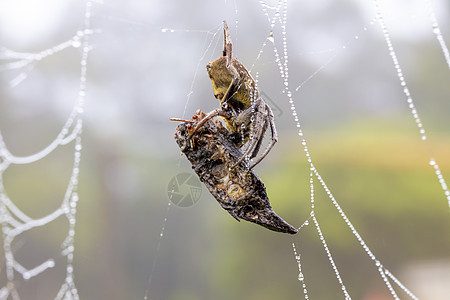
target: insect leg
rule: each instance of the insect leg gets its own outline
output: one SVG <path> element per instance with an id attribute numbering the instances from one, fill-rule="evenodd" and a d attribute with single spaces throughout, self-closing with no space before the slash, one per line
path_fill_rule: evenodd
<path id="1" fill-rule="evenodd" d="M 226 118 L 230 118 L 229 113 L 226 112 L 220 109 L 215 109 L 207 114 L 204 118 L 199 121 L 195 127 L 190 135 L 189 134 L 188 140 L 190 140 L 191 139 L 193 135 L 195 135 L 200 128 L 210 120 L 215 117 L 218 116 L 222 116 Z"/>

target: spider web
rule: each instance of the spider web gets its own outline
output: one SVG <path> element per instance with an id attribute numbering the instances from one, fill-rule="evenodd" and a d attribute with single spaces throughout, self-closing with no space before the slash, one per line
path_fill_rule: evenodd
<path id="1" fill-rule="evenodd" d="M 64 264 L 65 275 L 55 299 L 78 299 L 89 286 L 85 281 L 92 281 L 95 289 L 106 289 L 100 283 L 105 279 L 110 282 L 114 272 L 126 274 L 128 268 L 132 269 L 125 278 L 134 274 L 132 288 L 123 292 L 125 296 L 114 294 L 115 288 L 110 285 L 112 295 L 119 298 L 131 298 L 158 299 L 162 290 L 177 280 L 173 266 L 166 256 L 176 248 L 187 252 L 185 259 L 171 256 L 170 260 L 183 265 L 195 255 L 188 250 L 196 238 L 195 229 L 182 236 L 175 227 L 185 227 L 186 215 L 195 215 L 195 222 L 199 227 L 211 221 L 195 214 L 197 206 L 180 214 L 171 201 L 161 201 L 161 193 L 148 199 L 148 195 L 167 188 L 164 184 L 153 178 L 154 184 L 142 181 L 140 185 L 150 185 L 144 198 L 146 202 L 164 202 L 163 206 L 152 206 L 151 213 L 141 208 L 145 205 L 134 205 L 145 213 L 143 217 L 136 213 L 124 222 L 126 211 L 115 214 L 112 222 L 106 225 L 112 231 L 110 239 L 119 241 L 107 245 L 108 253 L 115 254 L 109 264 L 121 257 L 114 248 L 123 243 L 134 250 L 125 254 L 128 265 L 123 264 L 108 274 L 108 267 L 99 279 L 90 277 L 84 281 L 85 285 L 75 284 L 77 264 L 74 260 L 75 225 L 81 223 L 76 218 L 81 154 L 82 146 L 86 149 L 85 139 L 81 140 L 86 83 L 87 59 L 91 49 L 92 22 L 103 22 L 103 39 L 113 41 L 114 48 L 100 48 L 100 56 L 112 55 L 117 73 L 124 72 L 131 81 L 121 81 L 116 85 L 132 86 L 128 93 L 118 96 L 121 105 L 119 110 L 126 111 L 131 106 L 137 106 L 132 118 L 141 119 L 140 111 L 146 111 L 143 118 L 152 119 L 152 123 L 142 122 L 146 129 L 140 132 L 121 119 L 106 120 L 105 125 L 119 131 L 124 131 L 128 139 L 145 140 L 145 130 L 166 127 L 168 117 L 188 118 L 198 108 L 209 110 L 196 102 L 197 98 L 212 98 L 210 87 L 205 88 L 208 93 L 202 93 L 203 83 L 210 84 L 203 75 L 205 62 L 215 59 L 221 47 L 222 23 L 218 22 L 212 29 L 190 29 L 179 20 L 171 24 L 150 14 L 157 12 L 156 3 L 148 4 L 151 10 L 132 10 L 134 14 L 121 9 L 123 5 L 116 2 L 97 3 L 101 12 L 92 16 L 92 1 L 87 1 L 83 19 L 83 26 L 67 40 L 45 50 L 27 53 L 11 50 L 6 46 L 0 48 L 0 72 L 13 76 L 8 82 L 10 89 L 20 89 L 41 62 L 70 49 L 80 49 L 80 70 L 78 94 L 70 113 L 56 137 L 42 150 L 27 156 L 14 155 L 2 135 L 7 129 L 0 130 L 0 219 L 3 231 L 3 259 L 0 273 L 5 277 L 5 283 L 0 289 L 0 299 L 21 299 L 21 284 L 45 275 L 50 269 Z M 404 295 L 412 299 L 419 299 L 414 293 L 414 287 L 403 283 L 388 268 L 391 263 L 379 258 L 366 241 L 361 229 L 352 223 L 353 217 L 341 205 L 341 196 L 334 195 L 332 186 L 321 172 L 320 159 L 316 160 L 307 140 L 301 98 L 306 88 L 350 51 L 359 46 L 368 31 L 378 31 L 385 43 L 406 104 L 419 133 L 419 138 L 428 150 L 428 161 L 441 187 L 444 198 L 450 208 L 450 194 L 440 167 L 440 161 L 434 157 L 425 126 L 414 100 L 415 94 L 406 79 L 408 72 L 401 63 L 382 5 L 376 0 L 371 3 L 371 14 L 360 28 L 352 28 L 353 35 L 348 37 L 346 42 L 338 41 L 336 48 L 314 51 L 315 55 L 325 53 L 330 55 L 302 80 L 293 79 L 290 59 L 298 53 L 291 53 L 294 40 L 287 37 L 298 29 L 288 26 L 291 1 L 254 1 L 252 17 L 242 16 L 238 1 L 225 1 L 235 20 L 228 19 L 234 50 L 238 58 L 251 57 L 250 64 L 246 63 L 258 83 L 268 77 L 280 83 L 280 100 L 291 113 L 275 120 L 291 119 L 297 140 L 307 162 L 309 190 L 309 215 L 306 220 L 288 220 L 295 224 L 302 223 L 299 234 L 280 243 L 287 251 L 296 270 L 283 269 L 285 276 L 300 286 L 299 295 L 305 299 L 316 299 L 313 282 L 322 280 L 307 264 L 314 259 L 302 250 L 306 230 L 310 230 L 323 251 L 322 259 L 328 263 L 328 269 L 337 285 L 336 294 L 350 300 L 355 283 L 349 280 L 343 264 L 337 259 L 332 236 L 327 230 L 326 219 L 317 208 L 322 202 L 329 202 L 361 252 L 367 257 L 382 283 L 393 298 L 398 299 Z M 56 149 L 74 147 L 70 178 L 59 206 L 41 218 L 34 218 L 21 210 L 20 199 L 8 196 L 8 185 L 4 182 L 5 172 L 16 165 L 30 165 L 55 154 Z M 56 222 L 62 218 L 67 220 L 69 227 L 57 255 L 41 261 L 34 260 L 31 268 L 16 255 L 18 244 L 27 232 Z M 177 73 L 169 76 L 159 68 L 157 79 L 145 80 L 132 76 L 134 69 L 128 70 L 120 62 L 125 61 L 137 69 L 152 56 L 157 60 L 168 56 L 176 60 L 169 68 L 178 67 Z M 265 19 L 266 38 L 250 50 L 242 48 L 244 23 L 253 17 Z M 186 36 L 197 39 L 188 42 L 187 49 L 193 44 L 200 44 L 201 52 L 197 50 L 192 69 L 185 69 L 185 53 L 167 48 L 159 51 L 154 37 L 177 40 L 177 47 L 186 43 Z M 444 60 L 450 68 L 449 51 L 431 0 L 423 0 L 428 12 L 430 24 L 429 33 L 439 46 Z M 111 173 L 120 173 L 119 180 L 110 189 L 125 199 L 136 197 L 137 186 L 129 186 L 129 178 L 135 176 L 133 172 L 123 168 L 113 169 Z M 148 94 L 144 104 L 139 104 L 132 93 L 139 89 L 149 91 L 138 84 L 143 81 L 154 90 L 159 85 L 164 87 L 164 94 Z M 186 98 L 173 97 L 174 83 L 190 72 Z M 121 228 L 139 218 L 156 220 L 132 228 L 127 236 L 121 236 Z M 95 99 L 99 104 L 98 115 L 115 110 L 114 101 L 102 102 L 101 96 Z M 151 48 L 140 48 L 131 54 L 132 42 L 143 39 L 150 39 Z M 152 149 L 176 149 L 175 143 L 167 138 L 167 146 L 161 146 L 166 140 L 160 139 Z M 185 158 L 178 155 L 172 174 L 182 172 Z M 162 178 L 167 165 L 155 163 L 149 167 Z M 265 63 L 276 67 L 277 72 L 262 75 Z M 102 266 L 99 261 L 90 257 L 90 270 Z M 146 254 L 133 260 L 137 251 L 133 247 L 139 248 Z M 140 231 L 157 233 L 149 238 L 141 236 Z M 183 11 L 183 3 L 178 3 L 171 11 Z M 106 202 L 105 212 L 114 207 L 114 201 Z M 209 268 L 208 277 L 222 278 Z M 200 285 L 209 278 L 198 278 L 194 285 Z M 204 299 L 221 298 L 217 295 L 202 295 Z M 122 34 L 119 38 L 107 31 L 111 29 Z M 230 290 L 241 283 L 226 284 Z M 172 299 L 188 299 L 190 294 L 184 295 Z M 172 122 L 169 133 L 163 133 L 171 138 L 173 129 Z M 252 253 L 244 252 L 247 259 L 252 260 Z M 139 244 L 128 236 L 140 237 Z M 138 147 L 148 150 L 148 145 L 141 143 Z M 140 166 L 148 156 L 140 156 Z M 150 66 L 144 71 L 155 74 Z M 241 267 L 232 265 L 232 273 Z M 65 258 L 64 262 L 58 261 L 58 255 Z M 185 280 L 192 283 L 195 275 Z M 118 279 L 114 285 L 122 287 L 121 283 Z M 101 59 L 98 55 L 94 61 L 98 64 Z M 169 111 L 167 118 L 161 111 Z M 171 236 L 178 239 L 174 245 Z M 277 103 L 267 103 L 273 108 Z M 116 49 L 124 49 L 118 55 Z M 206 253 L 211 245 L 205 245 Z M 227 235 L 220 240 L 229 240 Z M 139 5 L 131 1 L 130 6 Z M 263 163 L 270 161 L 270 155 Z M 99 198 L 92 197 L 92 203 Z M 226 260 L 220 256 L 216 260 Z"/>
<path id="2" fill-rule="evenodd" d="M 82 144 L 81 136 L 83 125 L 82 117 L 86 92 L 86 78 L 88 54 L 90 49 L 89 38 L 91 34 L 90 23 L 92 2 L 87 0 L 82 28 L 70 39 L 57 45 L 35 53 L 27 53 L 17 52 L 4 47 L 0 47 L 0 71 L 6 74 L 16 74 L 9 82 L 10 88 L 17 88 L 33 70 L 35 65 L 53 55 L 70 48 L 81 48 L 78 95 L 71 112 L 55 139 L 44 148 L 36 153 L 25 156 L 18 156 L 11 152 L 0 131 L 0 219 L 2 228 L 3 260 L 2 272 L 6 272 L 6 284 L 0 288 L 0 299 L 20 299 L 20 292 L 21 281 L 28 281 L 40 275 L 45 274 L 47 270 L 56 266 L 56 258 L 49 258 L 36 264 L 32 267 L 25 267 L 21 260 L 17 258 L 15 253 L 17 249 L 14 244 L 31 230 L 39 227 L 43 227 L 61 218 L 66 218 L 68 223 L 67 233 L 61 244 L 60 256 L 65 257 L 65 277 L 54 299 L 79 299 L 78 291 L 74 282 L 74 268 L 73 264 L 75 247 L 74 245 L 77 203 L 79 199 L 78 192 L 78 176 L 79 178 Z M 63 197 L 60 201 L 60 205 L 54 210 L 39 218 L 31 217 L 15 204 L 15 199 L 9 197 L 4 184 L 4 172 L 13 165 L 27 165 L 32 164 L 53 154 L 55 150 L 61 147 L 67 147 L 73 145 L 73 158 L 71 175 Z"/>

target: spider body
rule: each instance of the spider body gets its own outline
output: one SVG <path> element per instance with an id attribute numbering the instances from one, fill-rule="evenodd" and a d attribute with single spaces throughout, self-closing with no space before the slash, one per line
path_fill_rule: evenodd
<path id="1" fill-rule="evenodd" d="M 227 125 L 227 129 L 236 134 L 236 141 L 240 146 L 249 139 L 250 129 L 248 122 L 238 117 L 241 113 L 250 108 L 254 100 L 258 98 L 258 92 L 255 82 L 244 66 L 236 59 L 232 58 L 230 67 L 226 68 L 227 59 L 224 55 L 206 66 L 207 71 L 212 83 L 214 95 L 220 102 L 222 110 L 231 112 L 229 117 L 223 117 Z M 238 80 L 233 83 L 236 73 Z"/>
<path id="2" fill-rule="evenodd" d="M 232 57 L 231 66 L 233 67 L 226 67 L 227 59 L 224 55 L 206 66 L 207 71 L 213 85 L 214 96 L 222 103 L 223 101 L 227 101 L 230 106 L 241 111 L 246 109 L 251 106 L 252 101 L 258 97 L 258 92 L 255 82 L 245 67 L 236 59 Z M 234 71 L 235 70 L 239 79 L 236 85 L 228 94 L 228 99 L 224 99 L 224 96 L 232 83 L 235 76 Z"/>
<path id="3" fill-rule="evenodd" d="M 227 25 L 224 20 L 224 45 L 223 56 L 208 64 L 206 67 L 208 74 L 212 82 L 214 95 L 220 102 L 220 108 L 208 113 L 205 118 L 198 123 L 190 136 L 191 137 L 209 120 L 217 116 L 221 117 L 225 120 L 228 130 L 233 134 L 235 143 L 239 146 L 246 146 L 244 153 L 235 166 L 240 163 L 245 159 L 251 159 L 256 157 L 260 149 L 266 130 L 270 126 L 272 138 L 264 153 L 250 165 L 250 169 L 257 165 L 269 152 L 277 141 L 277 136 L 273 114 L 270 108 L 259 95 L 258 89 L 254 80 L 244 65 L 236 59 L 232 57 L 232 45 Z"/>

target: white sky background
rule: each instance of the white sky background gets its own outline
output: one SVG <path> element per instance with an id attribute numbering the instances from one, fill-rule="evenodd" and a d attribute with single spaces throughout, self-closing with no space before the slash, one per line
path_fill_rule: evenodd
<path id="1" fill-rule="evenodd" d="M 64 14 L 69 2 L 75 1 L 44 0 L 40 1 L 24 0 L 9 1 L 3 0 L 0 3 L 0 32 L 3 39 L 7 39 L 24 45 L 28 44 L 33 45 L 35 42 L 47 37 L 56 31 L 63 20 Z M 416 38 L 420 36 L 429 34 L 430 21 L 429 21 L 426 1 L 422 0 L 409 0 L 387 1 L 380 0 L 380 2 L 386 17 L 389 22 L 389 28 L 392 34 L 400 38 Z M 444 0 L 429 0 L 433 4 L 437 17 L 444 26 L 446 21 L 443 17 L 448 14 L 444 12 L 448 7 Z M 373 5 L 372 1 L 359 1 L 353 0 L 369 18 L 373 15 Z M 328 0 L 318 0 L 320 1 L 309 2 L 312 9 L 318 11 L 322 7 L 328 5 L 334 1 Z M 158 10 L 158 4 L 154 4 L 155 10 Z M 308 5 L 308 2 L 303 2 L 302 6 Z M 294 6 L 294 1 L 289 5 Z"/>
<path id="2" fill-rule="evenodd" d="M 63 22 L 64 12 L 68 5 L 67 1 L 50 0 L 36 1 L 23 0 L 11 1 L 6 1 L 2 0 L 0 3 L 0 30 L 2 38 L 16 43 L 21 44 L 25 47 L 28 45 L 33 45 L 41 40 L 46 38 L 57 30 Z"/>

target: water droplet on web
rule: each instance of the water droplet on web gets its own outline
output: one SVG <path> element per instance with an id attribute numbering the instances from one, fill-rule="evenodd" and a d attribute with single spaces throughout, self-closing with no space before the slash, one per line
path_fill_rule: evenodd
<path id="1" fill-rule="evenodd" d="M 72 42 L 72 47 L 77 48 L 79 48 L 81 45 L 81 43 L 79 39 L 74 39 Z"/>
<path id="2" fill-rule="evenodd" d="M 304 281 L 304 276 L 302 272 L 301 271 L 298 275 L 298 280 L 300 281 Z"/>

